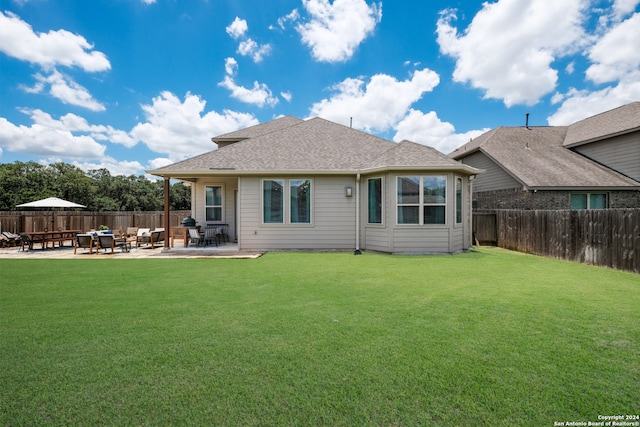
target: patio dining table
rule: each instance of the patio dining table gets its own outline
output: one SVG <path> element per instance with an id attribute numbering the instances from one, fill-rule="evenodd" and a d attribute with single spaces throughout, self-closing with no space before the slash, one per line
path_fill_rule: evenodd
<path id="1" fill-rule="evenodd" d="M 49 249 L 49 243 L 52 243 L 51 249 L 55 249 L 55 245 L 56 241 L 61 247 L 64 241 L 69 241 L 73 245 L 76 234 L 80 233 L 80 230 L 55 230 L 53 231 L 36 231 L 20 233 L 28 236 L 30 240 L 29 249 L 33 249 L 33 243 L 42 244 L 42 249 Z"/>

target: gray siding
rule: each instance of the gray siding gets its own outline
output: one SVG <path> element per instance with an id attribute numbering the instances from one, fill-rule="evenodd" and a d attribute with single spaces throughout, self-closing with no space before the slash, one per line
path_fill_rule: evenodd
<path id="1" fill-rule="evenodd" d="M 315 177 L 308 176 L 278 177 L 273 178 L 303 178 L 312 180 L 312 224 L 262 224 L 261 195 L 262 177 L 241 177 L 239 186 L 240 216 L 239 245 L 240 249 L 307 249 L 311 250 L 324 249 L 353 250 L 355 246 L 355 197 L 345 197 L 345 186 L 355 187 L 355 180 L 354 176 L 330 177 L 319 176 Z"/>
<path id="2" fill-rule="evenodd" d="M 363 249 L 385 252 L 390 252 L 389 235 L 389 231 L 387 227 L 367 226 L 365 229 L 365 234 L 363 244 L 361 245 Z"/>
<path id="3" fill-rule="evenodd" d="M 640 182 L 640 131 L 634 133 L 620 136 L 602 141 L 595 142 L 576 147 L 573 150 L 610 168 L 634 179 Z"/>
<path id="4" fill-rule="evenodd" d="M 477 176 L 473 182 L 474 191 L 479 192 L 522 187 L 522 184 L 520 183 L 484 154 L 480 152 L 476 152 L 461 159 L 462 163 L 469 165 L 473 167 L 486 170 Z"/>
<path id="5" fill-rule="evenodd" d="M 409 226 L 397 227 L 394 230 L 394 237 L 393 252 L 400 253 L 447 253 L 452 252 L 450 248 L 450 230 L 448 227 L 440 228 L 430 228 Z"/>

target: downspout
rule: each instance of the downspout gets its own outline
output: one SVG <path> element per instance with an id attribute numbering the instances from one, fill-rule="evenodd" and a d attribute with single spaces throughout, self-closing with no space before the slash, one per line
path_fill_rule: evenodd
<path id="1" fill-rule="evenodd" d="M 170 246 L 170 238 L 171 234 L 170 225 L 170 178 L 165 176 L 164 181 L 164 227 L 165 231 L 164 246 L 164 250 L 169 250 Z"/>
<path id="2" fill-rule="evenodd" d="M 361 255 L 360 246 L 360 194 L 359 196 L 360 190 L 360 179 L 361 177 L 359 171 L 356 175 L 355 195 L 356 203 L 355 216 L 356 214 L 355 223 L 355 248 L 354 255 Z"/>

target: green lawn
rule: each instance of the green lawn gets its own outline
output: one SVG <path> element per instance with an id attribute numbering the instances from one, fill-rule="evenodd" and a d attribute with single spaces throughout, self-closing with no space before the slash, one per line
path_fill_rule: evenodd
<path id="1" fill-rule="evenodd" d="M 430 426 L 553 426 L 555 422 L 598 421 L 598 415 L 640 414 L 640 275 L 538 257 L 492 248 L 485 248 L 454 256 L 392 256 L 366 253 L 358 257 L 348 253 L 269 253 L 256 260 L 194 259 L 0 260 L 0 425 L 72 425 L 361 426 L 365 425 Z"/>

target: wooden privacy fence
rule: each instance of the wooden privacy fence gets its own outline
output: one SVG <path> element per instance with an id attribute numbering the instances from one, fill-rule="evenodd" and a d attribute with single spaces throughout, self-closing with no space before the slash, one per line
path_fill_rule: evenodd
<path id="1" fill-rule="evenodd" d="M 479 220 L 473 224 L 479 227 L 485 224 L 491 224 L 491 220 L 483 217 L 494 215 L 496 231 L 495 238 L 498 246 L 517 251 L 618 269 L 640 273 L 640 209 L 604 209 L 594 210 L 497 210 L 492 213 L 478 213 Z M 482 236 L 485 241 L 492 240 L 487 236 L 489 229 L 474 229 L 475 236 Z"/>
<path id="2" fill-rule="evenodd" d="M 97 212 L 83 211 L 55 211 L 55 215 L 50 211 L 43 210 L 39 211 L 8 211 L 0 212 L 0 231 L 7 231 L 18 234 L 22 232 L 53 230 L 76 230 L 87 231 L 98 228 L 103 225 L 111 229 L 126 231 L 127 227 L 160 228 L 164 227 L 164 211 Z M 180 226 L 183 219 L 191 214 L 190 210 L 170 211 L 170 226 L 175 227 Z"/>

